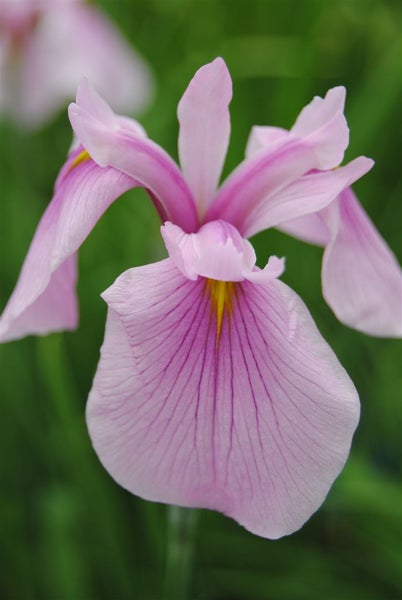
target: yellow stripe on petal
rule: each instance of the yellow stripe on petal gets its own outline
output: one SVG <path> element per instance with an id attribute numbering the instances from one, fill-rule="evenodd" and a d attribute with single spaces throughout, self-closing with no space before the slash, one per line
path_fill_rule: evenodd
<path id="1" fill-rule="evenodd" d="M 87 161 L 87 160 L 91 159 L 91 158 L 88 152 L 85 149 L 79 153 L 70 165 L 69 170 L 70 171 L 83 162 Z"/>
<path id="2" fill-rule="evenodd" d="M 228 316 L 232 313 L 232 299 L 235 288 L 234 282 L 228 282 L 211 279 L 207 279 L 206 284 L 206 289 L 210 296 L 212 309 L 216 314 L 216 344 L 218 347 L 222 328 L 222 325 L 225 314 Z"/>

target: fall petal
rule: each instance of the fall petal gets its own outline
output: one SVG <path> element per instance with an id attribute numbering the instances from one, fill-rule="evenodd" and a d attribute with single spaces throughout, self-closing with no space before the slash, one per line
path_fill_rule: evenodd
<path id="1" fill-rule="evenodd" d="M 230 135 L 230 116 L 228 108 L 232 95 L 232 82 L 225 63 L 221 58 L 217 58 L 211 63 L 200 68 L 191 81 L 178 106 L 178 116 L 180 124 L 179 141 L 178 140 L 180 161 L 183 173 L 196 201 L 198 211 L 200 215 L 204 214 L 215 194 L 225 157 Z"/>
<path id="2" fill-rule="evenodd" d="M 335 203 L 324 212 L 324 221 L 332 236 L 324 252 L 322 275 L 323 293 L 327 302 L 341 322 L 365 333 L 377 336 L 398 337 L 402 336 L 402 273 L 396 259 L 362 208 L 352 190 L 348 189 L 343 192 Z"/>
<path id="3" fill-rule="evenodd" d="M 190 282 L 168 259 L 160 263 L 125 271 L 103 295 L 109 307 L 104 344 L 87 407 L 87 422 L 94 447 L 105 468 L 123 487 L 146 499 L 187 506 L 215 509 L 227 514 L 253 532 L 264 537 L 277 538 L 297 530 L 321 504 L 346 460 L 359 412 L 357 394 L 349 378 L 317 330 L 307 310 L 296 294 L 279 281 L 256 285 L 250 282 L 227 284 L 223 316 L 215 306 L 215 285 L 202 278 Z"/>
<path id="4" fill-rule="evenodd" d="M 31 334 L 45 334 L 56 330 L 76 328 L 78 317 L 75 287 L 76 279 L 76 252 L 103 213 L 113 201 L 127 190 L 135 186 L 136 182 L 119 172 L 109 168 L 99 168 L 80 147 L 70 155 L 56 182 L 55 193 L 38 226 L 23 265 L 18 282 L 0 319 L 0 342 L 19 338 Z"/>

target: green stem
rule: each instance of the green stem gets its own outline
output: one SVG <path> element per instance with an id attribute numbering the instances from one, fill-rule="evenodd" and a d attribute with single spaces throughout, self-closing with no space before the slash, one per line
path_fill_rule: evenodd
<path id="1" fill-rule="evenodd" d="M 193 509 L 182 508 L 177 506 L 167 506 L 167 540 L 165 572 L 164 593 L 164 600 L 187 600 L 189 597 L 189 592 L 192 576 L 195 531 L 198 518 L 198 512 Z"/>

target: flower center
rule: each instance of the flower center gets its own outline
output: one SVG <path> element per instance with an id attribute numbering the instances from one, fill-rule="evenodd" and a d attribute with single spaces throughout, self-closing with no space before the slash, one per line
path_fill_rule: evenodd
<path id="1" fill-rule="evenodd" d="M 235 283 L 206 278 L 205 290 L 209 295 L 211 302 L 211 314 L 216 314 L 216 345 L 218 348 L 221 334 L 223 319 L 225 314 L 230 315 L 232 311 L 232 298 L 235 291 Z"/>

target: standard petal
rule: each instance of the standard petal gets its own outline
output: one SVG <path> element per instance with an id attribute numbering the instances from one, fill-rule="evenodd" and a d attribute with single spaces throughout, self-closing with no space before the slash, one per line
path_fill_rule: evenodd
<path id="1" fill-rule="evenodd" d="M 169 220 L 177 224 L 188 232 L 195 231 L 198 226 L 198 219 L 192 194 L 176 164 L 160 146 L 136 132 L 136 128 L 127 124 L 126 120 L 116 116 L 111 121 L 109 112 L 105 112 L 105 103 L 94 90 L 89 90 L 88 82 L 82 81 L 77 92 L 77 103 L 72 103 L 69 108 L 69 115 L 72 126 L 77 137 L 95 162 L 101 166 L 110 166 L 135 179 L 148 191 L 157 205 L 163 221 Z M 86 92 L 81 91 L 84 85 Z M 80 101 L 84 98 L 85 102 Z"/>
<path id="2" fill-rule="evenodd" d="M 359 411 L 356 390 L 335 356 L 318 332 L 306 308 L 296 294 L 279 281 L 258 285 L 248 282 L 232 284 L 202 279 L 190 282 L 168 259 L 160 263 L 127 271 L 103 295 L 109 306 L 108 320 L 100 360 L 87 406 L 87 422 L 94 447 L 104 466 L 120 485 L 146 499 L 187 506 L 215 509 L 227 514 L 258 535 L 275 538 L 288 534 L 299 528 L 320 505 L 347 458 Z M 216 290 L 226 285 L 223 306 L 217 307 Z"/>
<path id="3" fill-rule="evenodd" d="M 345 118 L 343 114 L 346 92 L 344 86 L 339 86 L 329 90 L 324 98 L 316 96 L 301 112 L 291 130 L 292 134 L 298 137 L 302 137 L 306 140 L 314 141 L 314 145 L 319 149 L 319 159 L 320 165 L 317 167 L 324 170 L 334 168 L 342 162 L 345 150 L 349 143 L 349 132 Z"/>
<path id="4" fill-rule="evenodd" d="M 306 174 L 282 189 L 278 193 L 268 195 L 260 204 L 248 212 L 243 223 L 243 235 L 248 238 L 263 230 L 280 225 L 294 219 L 317 212 L 324 208 L 336 198 L 344 189 L 352 184 L 370 170 L 374 163 L 371 159 L 362 156 L 355 159 L 343 167 L 327 171 L 319 171 Z"/>
<path id="5" fill-rule="evenodd" d="M 324 212 L 324 219 L 332 237 L 324 252 L 322 275 L 323 294 L 327 302 L 341 322 L 360 331 L 374 336 L 397 337 L 402 336 L 402 273 L 396 259 L 362 208 L 352 190 L 348 189 L 343 192 L 335 203 Z"/>
<path id="6" fill-rule="evenodd" d="M 279 127 L 263 126 L 253 126 L 252 128 L 247 142 L 245 154 L 246 158 L 250 158 L 257 152 L 263 149 L 276 146 L 280 142 L 285 142 L 290 135 L 289 131 Z"/>
<path id="7" fill-rule="evenodd" d="M 228 107 L 232 97 L 232 81 L 225 63 L 221 58 L 217 58 L 211 63 L 204 66 L 197 71 L 184 94 L 178 106 L 178 116 L 180 124 L 179 138 L 178 142 L 180 162 L 183 173 L 195 199 L 199 215 L 204 215 L 215 194 L 226 154 L 230 133 L 230 116 Z"/>
<path id="8" fill-rule="evenodd" d="M 119 172 L 109 168 L 99 168 L 80 147 L 71 154 L 62 170 L 56 183 L 55 193 L 39 224 L 26 257 L 15 289 L 0 319 L 0 341 L 3 342 L 19 338 L 29 334 L 46 334 L 53 331 L 76 328 L 78 317 L 75 287 L 76 279 L 76 260 L 75 253 L 101 216 L 111 203 L 128 189 L 135 186 L 136 182 Z"/>

